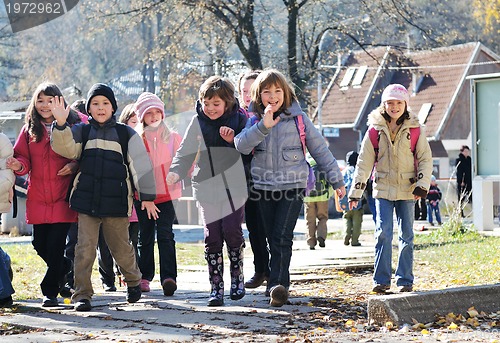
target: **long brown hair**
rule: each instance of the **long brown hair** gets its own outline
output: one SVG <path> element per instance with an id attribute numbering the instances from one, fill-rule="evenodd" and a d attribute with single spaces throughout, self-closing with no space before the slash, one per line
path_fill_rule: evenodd
<path id="1" fill-rule="evenodd" d="M 254 111 L 261 118 L 265 109 L 262 102 L 261 93 L 263 90 L 271 86 L 280 87 L 283 91 L 283 97 L 284 99 L 283 104 L 279 111 L 288 114 L 287 109 L 291 106 L 293 101 L 298 101 L 294 90 L 282 73 L 275 69 L 267 69 L 260 73 L 252 85 L 251 92 L 251 96 L 255 106 Z"/>
<path id="2" fill-rule="evenodd" d="M 43 124 L 41 119 L 41 115 L 37 111 L 35 105 L 41 93 L 47 96 L 62 96 L 62 93 L 56 84 L 48 82 L 42 82 L 36 89 L 34 93 L 30 103 L 26 111 L 25 119 L 28 129 L 28 133 L 33 141 L 38 142 L 42 139 L 45 128 Z M 72 125 L 81 121 L 77 113 L 71 108 L 67 120 L 68 124 Z M 68 105 L 64 99 L 64 101 L 65 108 Z"/>

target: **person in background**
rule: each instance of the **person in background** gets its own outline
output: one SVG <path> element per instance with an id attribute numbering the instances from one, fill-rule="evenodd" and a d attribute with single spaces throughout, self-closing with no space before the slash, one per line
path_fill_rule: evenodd
<path id="1" fill-rule="evenodd" d="M 74 158 L 65 157 L 53 151 L 50 146 L 51 126 L 54 120 L 54 107 L 55 99 L 63 96 L 57 85 L 45 81 L 39 85 L 34 92 L 29 106 L 26 111 L 25 124 L 21 130 L 14 147 L 14 157 L 7 160 L 7 167 L 13 170 L 18 175 L 24 175 L 29 174 L 26 208 L 26 220 L 28 224 L 33 224 L 33 236 L 32 245 L 47 265 L 47 270 L 40 285 L 43 296 L 42 307 L 55 307 L 59 305 L 57 297 L 66 282 L 67 274 L 71 271 L 72 261 L 64 256 L 67 234 L 71 224 L 77 220 L 77 213 L 69 207 L 67 196 L 70 185 L 78 168 L 78 164 Z M 82 120 L 77 113 L 68 107 L 67 120 L 69 126 L 78 123 Z"/>
<path id="2" fill-rule="evenodd" d="M 438 225 L 442 225 L 441 215 L 440 213 L 439 204 L 442 197 L 442 193 L 437 184 L 436 176 L 432 175 L 431 180 L 430 187 L 426 198 L 427 204 L 428 222 L 432 225 L 434 225 L 433 218 L 433 214 L 434 212 Z"/>
<path id="3" fill-rule="evenodd" d="M 427 207 L 425 199 L 421 198 L 420 198 L 415 201 L 415 205 L 414 212 L 415 220 L 427 220 Z"/>
<path id="4" fill-rule="evenodd" d="M 373 194 L 376 200 L 377 212 L 377 220 L 375 232 L 375 257 L 372 293 L 384 293 L 390 289 L 392 270 L 392 247 L 394 215 L 395 211 L 399 228 L 399 254 L 398 263 L 395 273 L 396 282 L 400 292 L 412 292 L 414 283 L 413 266 L 414 235 L 413 230 L 415 200 L 421 197 L 425 198 L 428 191 L 432 169 L 432 153 L 423 128 L 419 123 L 417 115 L 409 111 L 409 94 L 405 87 L 399 84 L 391 84 L 385 88 L 382 94 L 380 106 L 371 112 L 368 117 L 369 128 L 363 139 L 351 189 L 349 195 L 349 209 L 355 208 L 362 197 L 368 179 L 372 174 L 376 162 L 376 167 L 373 187 Z M 411 148 L 411 130 L 420 130 L 414 152 Z M 376 151 L 370 137 L 370 131 L 373 127 L 378 133 L 378 146 Z M 415 156 L 418 162 L 415 166 Z"/>
<path id="5" fill-rule="evenodd" d="M 345 221 L 345 228 L 344 245 L 361 246 L 359 239 L 361 232 L 364 211 L 362 205 L 363 201 L 359 201 L 357 207 L 350 209 L 349 210 L 348 203 L 343 213 L 343 217 Z M 358 153 L 354 151 L 351 151 L 346 154 L 346 167 L 343 171 L 344 178 L 344 182 L 346 186 L 346 191 L 349 192 L 351 188 L 353 180 L 355 168 L 358 158 Z"/>
<path id="6" fill-rule="evenodd" d="M 327 245 L 325 243 L 327 236 L 327 227 L 328 213 L 329 199 L 333 196 L 334 192 L 333 187 L 328 182 L 325 174 L 320 171 L 316 162 L 309 153 L 305 156 L 315 175 L 315 188 L 311 190 L 309 194 L 304 197 L 304 214 L 308 230 L 306 243 L 309 245 L 310 250 L 315 250 L 316 243 L 323 248 Z"/>
<path id="7" fill-rule="evenodd" d="M 0 308 L 4 308 L 13 306 L 13 300 L 12 295 L 15 291 L 12 285 L 13 276 L 13 272 L 11 266 L 11 260 L 9 255 L 0 247 Z"/>
<path id="8" fill-rule="evenodd" d="M 253 183 L 251 177 L 249 167 L 245 170 L 248 182 L 249 197 L 245 205 L 245 221 L 248 232 L 250 244 L 253 253 L 255 274 L 245 282 L 245 288 L 253 289 L 258 287 L 268 280 L 270 271 L 269 266 L 269 249 L 263 225 L 259 223 L 260 219 L 258 212 L 258 203 L 255 192 L 253 190 Z M 249 119 L 255 114 L 247 111 L 251 101 L 251 86 L 261 71 L 259 70 L 252 70 L 241 74 L 238 81 L 238 89 L 241 102 L 240 104 Z M 245 166 L 250 167 L 250 162 L 253 156 L 250 154 L 241 156 L 245 160 Z"/>
<path id="9" fill-rule="evenodd" d="M 259 119 L 253 126 L 250 120 L 243 131 L 235 137 L 235 145 L 237 150 L 244 154 L 254 153 L 251 163 L 251 172 L 255 190 L 259 198 L 258 210 L 270 247 L 270 275 L 266 291 L 270 298 L 270 306 L 281 307 L 289 300 L 290 274 L 289 270 L 292 253 L 293 233 L 302 205 L 309 172 L 309 167 L 306 160 L 306 148 L 317 163 L 321 171 L 326 173 L 328 182 L 336 189 L 340 199 L 346 194 L 342 175 L 337 162 L 328 148 L 324 139 L 300 107 L 293 88 L 282 73 L 274 69 L 268 69 L 260 73 L 251 88 L 253 106 L 249 110 L 254 112 Z"/>
<path id="10" fill-rule="evenodd" d="M 470 154 L 470 148 L 466 145 L 462 145 L 459 155 L 455 162 L 458 200 L 461 211 L 462 218 L 464 216 L 463 209 L 465 206 L 464 202 L 472 202 L 472 196 L 471 194 L 472 190 L 472 164 Z"/>
<path id="11" fill-rule="evenodd" d="M 176 152 L 180 145 L 182 138 L 177 132 L 171 130 L 165 123 L 164 103 L 155 94 L 148 92 L 140 94 L 134 106 L 134 111 L 137 115 L 138 123 L 135 129 L 143 140 L 147 151 L 152 162 L 156 186 L 156 198 L 154 202 L 159 211 L 156 218 L 149 218 L 147 212 L 141 208 L 140 202 L 135 203 L 140 228 L 138 248 L 139 256 L 138 260 L 142 275 L 141 290 L 145 292 L 150 291 L 150 284 L 155 274 L 154 246 L 156 237 L 159 252 L 160 280 L 162 287 L 165 296 L 172 296 L 177 289 L 177 266 L 175 242 L 173 230 L 173 225 L 175 217 L 174 203 L 181 195 L 181 184 L 167 185 L 166 176 Z"/>
<path id="12" fill-rule="evenodd" d="M 192 174 L 193 196 L 198 201 L 204 225 L 205 259 L 207 260 L 211 290 L 207 306 L 220 306 L 224 305 L 223 254 L 224 241 L 229 254 L 231 279 L 230 298 L 237 301 L 245 296 L 243 261 L 245 243 L 242 228 L 244 205 L 248 196 L 247 183 L 244 177 L 240 180 L 232 174 L 240 174 L 236 166 L 240 165 L 244 174 L 240 153 L 234 149 L 234 138 L 245 126 L 247 119 L 239 105 L 233 84 L 227 79 L 219 76 L 212 76 L 201 85 L 196 106 L 197 115 L 194 115 L 170 168 L 166 181 L 172 185 L 186 177 L 194 162 L 195 166 Z"/>
<path id="13" fill-rule="evenodd" d="M 71 129 L 67 124 L 69 108 L 65 106 L 63 97 L 56 97 L 51 108 L 56 120 L 52 128 L 51 146 L 54 151 L 67 157 L 80 160 L 80 170 L 75 181 L 70 198 L 70 205 L 78 214 L 78 242 L 75 248 L 75 292 L 72 297 L 76 311 L 90 311 L 92 307 L 90 302 L 93 292 L 91 277 L 93 264 L 95 260 L 99 233 L 101 227 L 110 250 L 125 278 L 127 285 L 127 302 L 132 303 L 137 302 L 141 297 L 140 281 L 142 275 L 138 267 L 134 250 L 128 235 L 128 218 L 131 214 L 132 202 L 132 181 L 142 204 L 142 209 L 146 209 L 150 217 L 157 218 L 158 209 L 153 202 L 156 196 L 154 179 L 151 162 L 141 139 L 132 128 L 116 122 L 114 114 L 117 109 L 116 99 L 111 88 L 105 84 L 97 83 L 92 86 L 87 95 L 86 108 L 91 118 L 88 124 L 75 125 Z"/>

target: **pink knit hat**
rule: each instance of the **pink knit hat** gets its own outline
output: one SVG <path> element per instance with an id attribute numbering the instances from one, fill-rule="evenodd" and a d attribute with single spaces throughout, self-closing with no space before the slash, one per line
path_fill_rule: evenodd
<path id="1" fill-rule="evenodd" d="M 409 94 L 406 88 L 400 84 L 391 84 L 385 88 L 382 94 L 381 101 L 383 103 L 389 100 L 400 100 L 405 101 L 407 106 L 408 106 L 409 102 Z"/>
<path id="2" fill-rule="evenodd" d="M 165 116 L 164 109 L 164 104 L 159 97 L 152 93 L 148 92 L 144 92 L 140 94 L 136 102 L 135 101 L 134 111 L 137 115 L 139 121 L 142 122 L 145 113 L 149 110 L 155 108 L 160 109 L 162 113 L 162 120 Z"/>

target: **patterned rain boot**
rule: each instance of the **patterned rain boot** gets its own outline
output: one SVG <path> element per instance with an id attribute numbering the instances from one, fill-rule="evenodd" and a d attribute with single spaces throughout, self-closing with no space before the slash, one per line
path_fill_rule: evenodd
<path id="1" fill-rule="evenodd" d="M 211 285 L 211 292 L 208 301 L 207 306 L 223 306 L 224 302 L 223 298 L 224 292 L 223 269 L 224 266 L 223 261 L 223 255 L 221 251 L 216 253 L 205 253 L 205 257 L 208 263 L 209 276 L 209 280 Z"/>
<path id="2" fill-rule="evenodd" d="M 233 300 L 239 300 L 245 296 L 244 278 L 243 271 L 243 254 L 244 246 L 236 249 L 232 249 L 228 248 L 228 251 L 230 259 L 230 267 L 231 281 L 230 298 Z"/>

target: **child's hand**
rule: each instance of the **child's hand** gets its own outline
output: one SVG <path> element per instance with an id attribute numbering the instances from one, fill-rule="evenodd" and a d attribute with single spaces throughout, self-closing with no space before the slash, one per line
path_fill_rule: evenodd
<path id="1" fill-rule="evenodd" d="M 59 176 L 63 176 L 73 174 L 77 171 L 79 166 L 78 162 L 70 162 L 60 169 L 57 174 Z"/>
<path id="2" fill-rule="evenodd" d="M 7 159 L 6 163 L 6 167 L 14 171 L 20 171 L 22 166 L 22 165 L 16 158 L 12 157 L 11 157 Z"/>
<path id="3" fill-rule="evenodd" d="M 280 121 L 280 117 L 279 116 L 275 119 L 273 118 L 274 114 L 270 105 L 268 105 L 265 110 L 264 112 L 263 121 L 264 126 L 268 129 L 269 129 L 273 127 Z"/>
<path id="4" fill-rule="evenodd" d="M 339 199 L 341 199 L 346 195 L 346 191 L 345 186 L 343 186 L 335 190 L 337 194 Z"/>
<path id="5" fill-rule="evenodd" d="M 154 203 L 153 201 L 142 201 L 141 204 L 141 208 L 142 210 L 146 210 L 148 215 L 148 219 L 153 219 L 155 220 L 159 218 L 158 214 L 160 211 Z"/>
<path id="6" fill-rule="evenodd" d="M 166 179 L 167 185 L 172 185 L 179 181 L 179 175 L 173 172 L 169 172 L 167 175 Z"/>
<path id="7" fill-rule="evenodd" d="M 234 139 L 234 130 L 229 127 L 225 126 L 221 126 L 219 132 L 221 136 L 225 141 L 229 143 L 233 143 Z"/>
<path id="8" fill-rule="evenodd" d="M 52 104 L 52 113 L 57 122 L 57 125 L 61 126 L 65 124 L 68 116 L 70 108 L 69 105 L 66 108 L 64 105 L 64 100 L 62 96 L 54 96 L 54 98 Z"/>
<path id="9" fill-rule="evenodd" d="M 356 200 L 353 200 L 349 201 L 349 210 L 351 210 L 357 207 L 358 203 L 358 201 Z"/>

